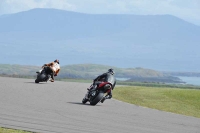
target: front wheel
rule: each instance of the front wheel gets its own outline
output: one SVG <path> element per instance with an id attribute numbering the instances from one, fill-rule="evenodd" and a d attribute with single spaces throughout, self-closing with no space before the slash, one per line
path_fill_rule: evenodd
<path id="1" fill-rule="evenodd" d="M 36 78 L 35 83 L 39 83 L 39 82 Z"/>
<path id="2" fill-rule="evenodd" d="M 82 103 L 85 104 L 88 100 L 89 99 L 83 98 Z"/>
<path id="3" fill-rule="evenodd" d="M 90 101 L 90 105 L 95 105 L 103 98 L 104 94 L 103 92 L 99 92 L 95 98 Z"/>

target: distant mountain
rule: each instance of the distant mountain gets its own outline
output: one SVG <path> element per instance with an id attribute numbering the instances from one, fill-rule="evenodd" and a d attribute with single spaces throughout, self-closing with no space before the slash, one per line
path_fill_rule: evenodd
<path id="1" fill-rule="evenodd" d="M 5 64 L 40 65 L 52 61 L 57 58 L 60 59 L 61 65 L 88 63 L 108 65 L 112 66 L 129 68 L 138 67 L 167 71 L 199 71 L 200 62 L 199 61 L 200 55 L 199 51 L 200 33 L 200 27 L 182 20 L 176 17 L 169 15 L 149 15 L 103 14 L 86 14 L 53 9 L 33 9 L 31 10 L 14 14 L 4 15 L 0 16 L 0 54 L 1 52 L 0 63 Z"/>
<path id="2" fill-rule="evenodd" d="M 161 72 L 149 69 L 139 68 L 121 68 L 96 64 L 77 64 L 75 65 L 70 65 L 62 66 L 59 75 L 55 78 L 58 79 L 66 78 L 79 79 L 90 79 L 91 81 L 99 75 L 105 72 L 107 72 L 108 68 L 112 68 L 114 69 L 117 80 L 122 79 L 126 79 L 127 81 L 140 82 L 152 82 L 171 83 L 184 83 L 179 78 L 171 76 L 167 73 L 164 74 Z M 0 76 L 22 77 L 33 78 L 37 77 L 36 76 L 36 71 L 40 70 L 41 68 L 42 67 L 34 66 L 20 65 L 0 64 Z"/>
<path id="3" fill-rule="evenodd" d="M 143 77 L 161 77 L 170 76 L 166 73 L 164 74 L 161 72 L 155 71 L 155 70 L 140 68 L 120 68 L 112 66 L 108 66 L 96 64 L 78 64 L 74 65 L 70 65 L 62 66 L 59 75 L 59 77 L 70 78 L 94 78 L 99 75 L 105 72 L 110 68 L 113 68 L 116 73 L 114 74 L 119 78 L 124 78 Z M 11 75 L 19 75 L 32 76 L 36 76 L 36 71 L 38 71 L 42 68 L 38 66 L 24 65 L 16 65 L 4 64 L 0 64 L 0 74 Z"/>

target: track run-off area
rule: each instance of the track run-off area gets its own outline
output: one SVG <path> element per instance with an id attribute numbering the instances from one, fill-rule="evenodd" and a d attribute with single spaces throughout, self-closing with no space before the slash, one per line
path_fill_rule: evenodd
<path id="1" fill-rule="evenodd" d="M 88 104 L 83 105 L 81 101 L 90 85 L 89 83 L 65 82 L 59 81 L 35 84 L 34 79 L 11 78 L 5 77 L 0 77 L 0 127 L 24 130 L 41 133 L 200 133 L 200 119 L 198 118 L 187 116 L 171 113 L 143 107 L 130 104 L 113 99 L 107 100 L 103 103 L 98 103 L 95 107 Z"/>

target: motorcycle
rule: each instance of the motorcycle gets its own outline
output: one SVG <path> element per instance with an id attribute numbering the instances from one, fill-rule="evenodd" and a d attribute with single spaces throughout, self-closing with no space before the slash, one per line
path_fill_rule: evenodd
<path id="1" fill-rule="evenodd" d="M 87 102 L 91 103 L 89 104 L 91 105 L 95 105 L 101 101 L 103 100 L 104 101 L 105 99 L 104 94 L 108 93 L 110 92 L 112 88 L 112 84 L 109 82 L 99 82 L 95 85 L 97 86 L 93 88 L 93 85 L 91 85 L 91 88 L 93 89 L 88 89 L 89 93 L 88 91 L 88 99 L 87 99 L 84 97 L 82 101 L 83 105 L 84 104 Z"/>
<path id="2" fill-rule="evenodd" d="M 50 74 L 47 73 L 45 68 L 45 66 L 41 72 L 36 72 L 37 74 L 37 78 L 35 79 L 35 83 L 43 82 L 47 82 L 50 78 L 51 77 Z"/>

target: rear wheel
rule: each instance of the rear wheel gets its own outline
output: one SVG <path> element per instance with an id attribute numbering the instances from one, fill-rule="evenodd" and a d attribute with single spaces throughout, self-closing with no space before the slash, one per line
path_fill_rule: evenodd
<path id="1" fill-rule="evenodd" d="M 95 98 L 90 101 L 91 106 L 92 105 L 95 105 L 103 98 L 104 94 L 103 92 L 99 92 Z"/>

